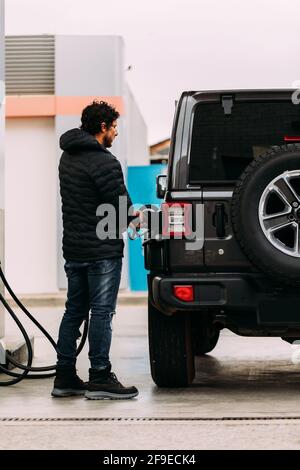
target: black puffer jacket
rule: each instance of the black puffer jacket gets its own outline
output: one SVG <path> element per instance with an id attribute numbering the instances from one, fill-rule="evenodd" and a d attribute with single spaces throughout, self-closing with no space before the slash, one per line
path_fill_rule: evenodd
<path id="1" fill-rule="evenodd" d="M 60 147 L 64 151 L 61 157 L 59 167 L 60 189 L 62 203 L 63 225 L 63 255 L 65 259 L 70 260 L 90 261 L 123 256 L 124 244 L 121 231 L 125 230 L 131 218 L 125 218 L 125 223 L 120 232 L 115 234 L 120 238 L 100 240 L 96 233 L 97 225 L 102 218 L 96 215 L 97 208 L 102 203 L 110 203 L 115 207 L 117 217 L 116 224 L 118 228 L 119 196 L 126 196 L 127 208 L 132 204 L 126 188 L 120 163 L 115 157 L 90 134 L 80 129 L 76 128 L 65 132 L 60 139 Z"/>

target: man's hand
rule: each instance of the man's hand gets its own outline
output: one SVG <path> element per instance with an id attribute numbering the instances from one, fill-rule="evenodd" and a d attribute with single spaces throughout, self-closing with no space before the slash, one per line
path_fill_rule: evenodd
<path id="1" fill-rule="evenodd" d="M 145 217 L 143 212 L 141 211 L 136 211 L 132 213 L 135 218 L 139 218 L 138 224 L 137 221 L 133 222 L 135 221 L 130 222 L 129 226 L 137 231 L 138 231 L 142 228 L 143 224 L 145 221 Z"/>

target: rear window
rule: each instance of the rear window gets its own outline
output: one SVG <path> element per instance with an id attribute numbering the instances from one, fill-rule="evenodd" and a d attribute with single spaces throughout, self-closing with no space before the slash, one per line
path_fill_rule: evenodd
<path id="1" fill-rule="evenodd" d="M 194 116 L 189 171 L 189 183 L 220 181 L 235 181 L 254 157 L 277 145 L 283 145 L 285 136 L 290 137 L 300 136 L 300 105 L 295 105 L 290 101 L 285 102 L 235 102 L 229 115 L 224 115 L 224 110 L 221 103 L 201 103 L 196 108 Z"/>

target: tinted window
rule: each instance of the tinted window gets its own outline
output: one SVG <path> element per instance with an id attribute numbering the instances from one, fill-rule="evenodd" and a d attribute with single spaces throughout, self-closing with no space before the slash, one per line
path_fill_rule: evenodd
<path id="1" fill-rule="evenodd" d="M 190 182 L 233 180 L 237 179 L 243 170 L 251 161 L 254 157 L 277 145 L 285 144 L 284 136 L 300 136 L 300 105 L 295 105 L 290 102 L 267 102 L 233 103 L 231 115 L 225 115 L 222 105 L 218 103 L 199 104 L 195 111 L 193 127 L 190 160 L 189 178 Z"/>

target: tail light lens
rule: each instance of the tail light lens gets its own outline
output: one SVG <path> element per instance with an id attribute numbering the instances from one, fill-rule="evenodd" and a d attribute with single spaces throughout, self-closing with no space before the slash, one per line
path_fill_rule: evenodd
<path id="1" fill-rule="evenodd" d="M 300 136 L 284 136 L 284 141 L 287 142 L 300 142 Z"/>
<path id="2" fill-rule="evenodd" d="M 173 293 L 176 298 L 183 301 L 189 302 L 194 301 L 194 289 L 192 285 L 176 285 L 174 286 L 173 287 Z"/>
<path id="3" fill-rule="evenodd" d="M 191 217 L 192 213 L 192 204 L 180 202 L 170 202 L 166 203 L 163 203 L 161 207 L 162 211 L 162 232 L 163 236 L 169 237 L 189 235 L 192 233 L 192 229 L 191 225 L 192 221 Z"/>

